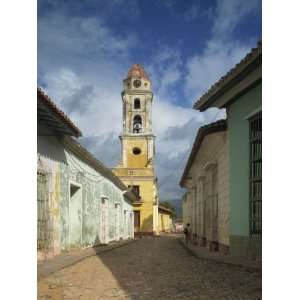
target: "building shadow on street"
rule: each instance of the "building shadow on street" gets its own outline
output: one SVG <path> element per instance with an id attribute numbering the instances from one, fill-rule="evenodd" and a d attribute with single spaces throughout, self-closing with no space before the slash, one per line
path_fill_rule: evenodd
<path id="1" fill-rule="evenodd" d="M 247 297 L 244 299 L 261 299 L 261 274 L 258 272 L 251 272 L 243 268 L 236 266 L 220 264 L 214 261 L 200 260 L 192 256 L 180 245 L 179 240 L 182 236 L 182 234 L 165 233 L 158 237 L 145 236 L 132 243 L 111 252 L 101 253 L 97 256 L 101 261 L 110 271 L 120 287 L 129 299 L 240 299 L 240 297 Z"/>

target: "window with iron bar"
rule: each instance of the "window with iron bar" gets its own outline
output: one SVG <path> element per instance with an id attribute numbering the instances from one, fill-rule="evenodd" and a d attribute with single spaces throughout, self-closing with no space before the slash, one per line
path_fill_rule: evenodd
<path id="1" fill-rule="evenodd" d="M 49 219 L 48 202 L 47 179 L 47 175 L 43 173 L 39 172 L 38 171 L 37 178 L 37 246 L 38 250 L 46 250 L 48 249 L 50 237 L 49 232 Z"/>
<path id="2" fill-rule="evenodd" d="M 250 155 L 250 159 L 249 163 L 250 169 L 249 171 L 250 175 L 250 187 L 249 191 L 250 203 L 250 235 L 261 235 L 262 229 L 262 116 L 261 112 L 249 119 L 249 123 Z"/>

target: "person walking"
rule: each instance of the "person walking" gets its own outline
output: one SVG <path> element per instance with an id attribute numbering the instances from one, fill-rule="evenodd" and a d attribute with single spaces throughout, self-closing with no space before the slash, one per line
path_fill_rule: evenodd
<path id="1" fill-rule="evenodd" d="M 184 231 L 185 237 L 185 241 L 187 245 L 191 242 L 191 230 L 190 223 L 187 223 L 185 227 L 183 233 Z"/>

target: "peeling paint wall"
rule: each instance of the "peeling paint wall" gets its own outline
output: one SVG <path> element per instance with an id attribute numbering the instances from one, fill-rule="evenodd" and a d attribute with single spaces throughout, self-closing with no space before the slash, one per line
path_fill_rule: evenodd
<path id="1" fill-rule="evenodd" d="M 101 202 L 104 197 L 108 204 L 106 239 L 107 243 L 119 238 L 124 239 L 133 238 L 133 217 L 132 206 L 125 201 L 122 191 L 111 182 L 85 163 L 72 153 L 63 147 L 55 137 L 38 136 L 38 158 L 39 156 L 38 168 L 44 170 L 48 174 L 49 224 L 51 224 L 51 246 L 47 251 L 47 257 L 65 251 L 70 250 L 71 246 L 77 248 L 87 247 L 96 245 L 102 242 L 100 237 L 103 232 L 103 225 L 101 219 Z M 73 240 L 74 234 L 76 235 L 75 242 Z M 43 259 L 43 254 L 38 256 Z M 117 211 L 119 214 L 117 219 Z"/>

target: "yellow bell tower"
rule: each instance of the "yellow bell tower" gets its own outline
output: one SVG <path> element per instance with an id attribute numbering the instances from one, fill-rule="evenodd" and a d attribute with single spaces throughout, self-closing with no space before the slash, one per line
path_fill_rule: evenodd
<path id="1" fill-rule="evenodd" d="M 140 196 L 139 202 L 134 203 L 134 216 L 135 232 L 142 234 L 158 234 L 158 193 L 154 168 L 155 145 L 154 147 L 155 136 L 152 133 L 152 108 L 153 94 L 151 88 L 151 81 L 141 65 L 135 63 L 129 71 L 127 76 L 123 81 L 123 90 L 121 94 L 123 106 L 123 130 L 120 137 L 122 148 L 122 158 L 118 165 L 113 171 L 131 190 Z"/>

